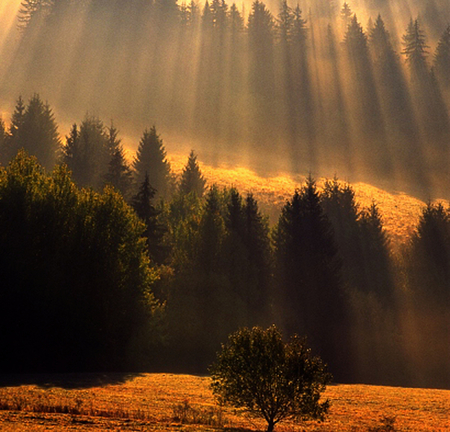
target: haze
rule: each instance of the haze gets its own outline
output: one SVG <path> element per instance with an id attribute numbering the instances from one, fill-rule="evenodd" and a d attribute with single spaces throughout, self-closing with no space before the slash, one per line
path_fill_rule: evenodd
<path id="1" fill-rule="evenodd" d="M 212 17 L 204 16 L 204 4 L 179 4 L 181 15 L 173 2 L 162 0 L 153 5 L 147 0 L 120 1 L 82 0 L 77 1 L 59 0 L 51 10 L 43 0 L 39 10 L 28 15 L 19 13 L 20 1 L 8 0 L 0 6 L 1 29 L 0 34 L 1 62 L 0 99 L 5 121 L 20 94 L 26 99 L 38 92 L 54 109 L 64 136 L 72 122 L 80 122 L 87 112 L 114 122 L 128 139 L 126 145 L 135 148 L 143 128 L 155 124 L 165 137 L 169 149 L 186 145 L 197 149 L 204 160 L 213 163 L 228 162 L 247 165 L 261 173 L 287 170 L 296 173 L 312 172 L 317 176 L 338 176 L 353 181 L 368 181 L 389 189 L 402 189 L 424 198 L 448 198 L 449 88 L 436 71 L 430 74 L 436 46 L 450 20 L 450 6 L 446 0 L 399 0 L 391 2 L 380 0 L 356 0 L 348 2 L 351 12 L 345 19 L 340 3 L 325 0 L 299 2 L 300 14 L 293 29 L 284 34 L 279 16 L 281 4 L 275 1 L 267 2 L 273 22 L 262 4 L 256 12 L 250 1 L 234 6 L 216 1 L 211 3 Z M 403 53 L 402 38 L 411 20 L 419 17 L 420 29 L 426 37 L 424 57 L 428 71 L 418 79 Z M 352 43 L 351 35 L 343 42 L 354 12 L 356 16 L 356 33 L 360 24 L 369 48 Z M 390 36 L 384 45 L 371 33 L 379 13 Z M 296 4 L 287 3 L 295 11 Z"/>

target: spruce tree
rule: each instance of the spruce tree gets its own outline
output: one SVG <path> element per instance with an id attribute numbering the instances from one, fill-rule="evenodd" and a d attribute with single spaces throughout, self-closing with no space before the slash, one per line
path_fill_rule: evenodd
<path id="1" fill-rule="evenodd" d="M 34 94 L 25 107 L 22 98 L 19 97 L 12 119 L 10 131 L 11 139 L 11 149 L 15 154 L 19 149 L 23 148 L 30 154 L 37 157 L 39 162 L 47 169 L 52 169 L 56 161 L 57 153 L 60 148 L 60 141 L 56 123 L 53 112 L 48 103 L 44 103 L 38 94 Z"/>
<path id="2" fill-rule="evenodd" d="M 132 206 L 141 220 L 144 222 L 146 227 L 145 234 L 148 251 L 151 261 L 161 265 L 164 262 L 166 253 L 165 249 L 162 244 L 162 239 L 166 230 L 164 229 L 163 225 L 159 222 L 158 217 L 161 212 L 155 208 L 152 202 L 157 191 L 151 186 L 148 175 L 146 173 L 143 183 L 139 185 L 139 189 L 137 194 L 132 197 Z"/>
<path id="3" fill-rule="evenodd" d="M 442 83 L 445 88 L 450 88 L 450 24 L 443 33 L 437 45 L 434 57 L 434 69 L 436 76 L 440 83 Z"/>
<path id="4" fill-rule="evenodd" d="M 418 19 L 414 20 L 411 18 L 406 31 L 405 35 L 403 35 L 403 42 L 404 50 L 401 52 L 406 56 L 406 60 L 414 77 L 420 78 L 428 72 L 427 59 L 429 46 L 426 43 L 426 37 L 424 32 L 421 27 Z"/>
<path id="5" fill-rule="evenodd" d="M 341 18 L 344 31 L 346 30 L 348 25 L 349 25 L 350 20 L 353 13 L 348 3 L 344 2 L 342 7 L 340 11 L 340 16 Z"/>
<path id="6" fill-rule="evenodd" d="M 167 197 L 170 191 L 170 184 L 171 180 L 170 165 L 166 157 L 166 151 L 162 140 L 156 130 L 154 125 L 150 130 L 146 129 L 140 141 L 136 155 L 132 165 L 135 173 L 135 180 L 136 184 L 141 184 L 145 181 L 145 176 L 148 175 L 151 186 L 156 189 L 156 196 Z"/>
<path id="7" fill-rule="evenodd" d="M 205 189 L 206 181 L 203 176 L 200 169 L 195 152 L 191 150 L 187 163 L 183 170 L 178 187 L 179 193 L 186 195 L 194 192 L 198 197 L 202 197 Z"/>
<path id="8" fill-rule="evenodd" d="M 9 152 L 10 154 L 8 147 L 8 136 L 5 124 L 2 118 L 0 116 L 0 164 L 6 166 L 9 161 Z"/>
<path id="9" fill-rule="evenodd" d="M 310 176 L 304 187 L 296 192 L 283 208 L 275 232 L 276 275 L 278 284 L 278 292 L 282 294 L 281 305 L 289 333 L 299 332 L 307 335 L 312 344 L 323 354 L 331 366 L 331 370 L 338 375 L 344 372 L 339 352 L 343 347 L 338 348 L 335 338 L 339 338 L 345 342 L 345 327 L 346 323 L 345 306 L 341 283 L 341 267 L 332 227 L 321 206 L 319 193 L 314 180 Z"/>
<path id="10" fill-rule="evenodd" d="M 366 278 L 360 288 L 369 292 L 373 295 L 385 306 L 393 307 L 394 295 L 393 297 L 394 288 L 393 273 L 388 236 L 383 226 L 382 217 L 375 202 L 369 208 L 361 212 L 361 217 L 359 223 L 362 248 L 362 257 L 364 260 L 363 266 Z"/>
<path id="11" fill-rule="evenodd" d="M 86 115 L 79 128 L 74 124 L 70 132 L 69 136 L 66 136 L 66 142 L 62 149 L 62 162 L 66 164 L 72 172 L 74 181 L 81 187 L 92 187 L 100 190 L 104 184 L 104 176 L 108 170 L 111 154 L 109 148 L 108 138 L 103 122 L 99 119 L 92 116 Z"/>
<path id="12" fill-rule="evenodd" d="M 120 145 L 114 149 L 109 162 L 107 171 L 104 177 L 105 183 L 110 185 L 120 192 L 125 199 L 128 200 L 133 186 L 133 175 L 126 159 L 122 145 Z"/>
<path id="13" fill-rule="evenodd" d="M 244 28 L 244 19 L 238 9 L 235 3 L 233 3 L 230 8 L 229 15 L 229 20 L 230 30 L 232 35 L 243 32 Z"/>

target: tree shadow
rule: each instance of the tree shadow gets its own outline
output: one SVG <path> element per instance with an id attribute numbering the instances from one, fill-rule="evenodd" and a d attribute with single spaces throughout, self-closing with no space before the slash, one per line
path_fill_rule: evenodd
<path id="1" fill-rule="evenodd" d="M 109 385 L 122 384 L 136 377 L 143 376 L 143 373 L 36 373 L 32 374 L 22 373 L 24 374 L 17 373 L 13 374 L 0 374 L 0 387 L 17 387 L 25 385 L 35 385 L 43 389 L 57 387 L 69 390 L 80 389 L 86 389 L 94 387 L 103 387 Z"/>

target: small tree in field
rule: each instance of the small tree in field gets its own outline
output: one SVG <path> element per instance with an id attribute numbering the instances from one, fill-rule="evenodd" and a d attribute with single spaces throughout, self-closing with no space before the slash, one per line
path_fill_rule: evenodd
<path id="1" fill-rule="evenodd" d="M 323 419 L 329 408 L 329 401 L 320 402 L 320 397 L 326 386 L 331 380 L 331 375 L 326 371 L 326 367 L 320 358 L 312 356 L 304 341 L 295 334 L 287 344 L 278 330 L 274 325 L 265 330 L 259 327 L 242 329 L 231 335 L 219 354 L 216 363 L 211 367 L 212 389 L 220 402 L 242 409 L 257 417 L 263 417 L 268 423 L 267 432 L 273 431 L 275 425 L 284 420 L 291 419 L 303 420 L 312 419 Z"/>

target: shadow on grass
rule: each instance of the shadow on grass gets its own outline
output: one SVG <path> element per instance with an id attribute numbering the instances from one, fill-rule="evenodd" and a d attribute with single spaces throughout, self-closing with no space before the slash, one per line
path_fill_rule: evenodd
<path id="1" fill-rule="evenodd" d="M 86 389 L 94 387 L 100 387 L 117 384 L 122 384 L 136 377 L 142 376 L 142 373 L 81 373 L 37 374 L 22 374 L 16 373 L 14 374 L 0 374 L 0 387 L 16 387 L 24 385 L 35 385 L 41 388 L 48 388 L 57 387 L 65 389 Z"/>
<path id="2" fill-rule="evenodd" d="M 224 432 L 256 432 L 252 429 L 243 428 L 229 427 L 225 427 L 222 429 L 220 429 Z"/>

